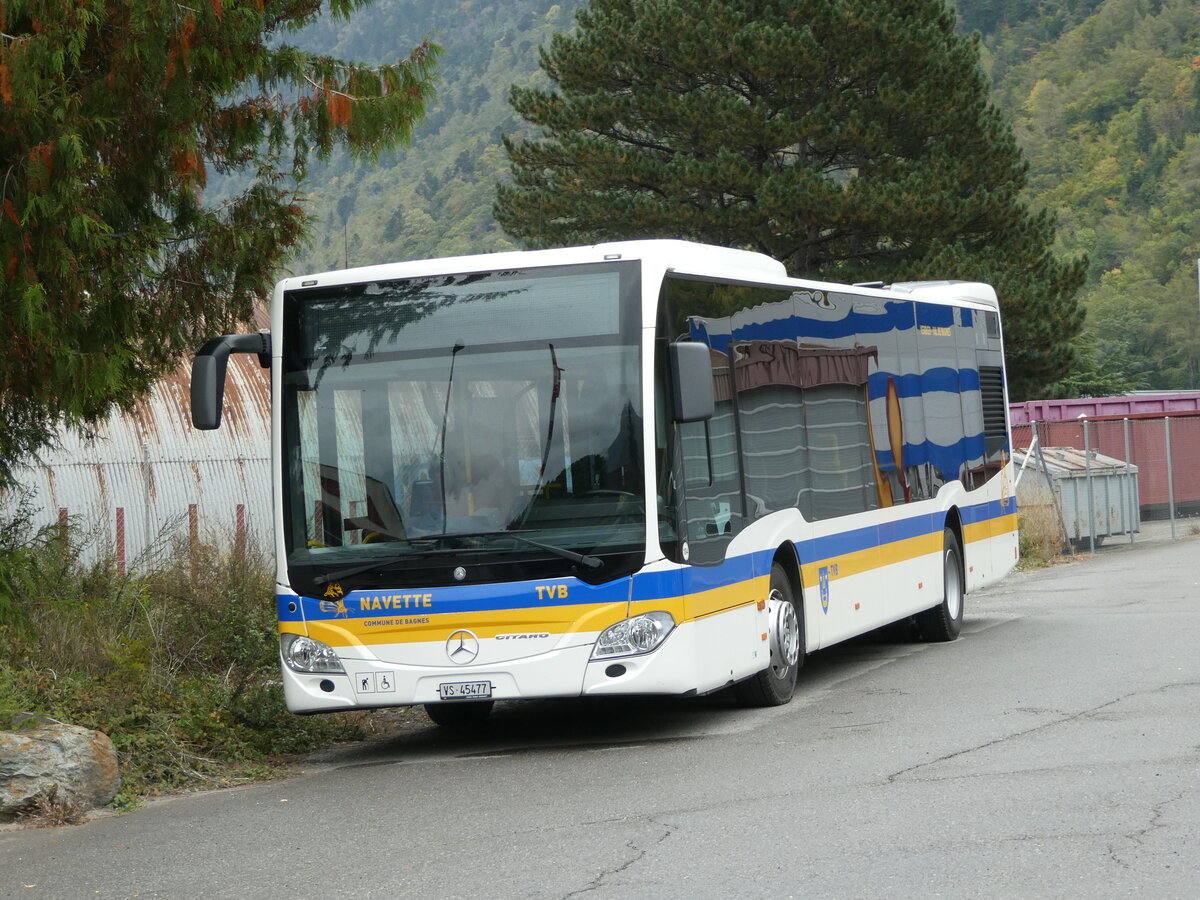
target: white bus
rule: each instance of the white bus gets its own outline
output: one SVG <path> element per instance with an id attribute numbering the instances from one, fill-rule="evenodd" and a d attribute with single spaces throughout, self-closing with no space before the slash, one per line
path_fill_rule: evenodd
<path id="1" fill-rule="evenodd" d="M 216 337 L 196 355 L 192 392 L 194 425 L 218 428 L 228 353 L 257 352 L 272 368 L 276 576 L 283 683 L 289 710 L 302 713 L 420 704 L 442 725 L 483 720 L 495 700 L 625 694 L 700 695 L 730 687 L 748 705 L 778 705 L 790 700 L 805 654 L 898 620 L 911 619 L 926 640 L 952 641 L 960 631 L 965 594 L 1009 572 L 1019 552 L 997 295 L 987 284 L 952 282 L 849 286 L 790 278 L 780 263 L 758 254 L 669 239 L 390 264 L 286 279 L 274 291 L 270 333 Z"/>

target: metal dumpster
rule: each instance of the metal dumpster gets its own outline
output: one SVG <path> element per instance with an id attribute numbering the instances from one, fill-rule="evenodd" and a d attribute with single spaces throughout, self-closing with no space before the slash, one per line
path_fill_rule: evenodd
<path id="1" fill-rule="evenodd" d="M 1043 447 L 1040 454 L 1035 450 L 1014 450 L 1013 457 L 1020 471 L 1017 487 L 1018 505 L 1024 515 L 1050 506 L 1061 520 L 1065 537 L 1077 548 L 1087 548 L 1093 540 L 1097 546 L 1107 537 L 1132 534 L 1140 531 L 1138 466 L 1093 451 L 1089 453 L 1072 447 Z"/>

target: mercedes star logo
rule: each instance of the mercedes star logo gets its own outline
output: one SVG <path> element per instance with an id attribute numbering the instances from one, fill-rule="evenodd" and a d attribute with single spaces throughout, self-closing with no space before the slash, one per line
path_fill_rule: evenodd
<path id="1" fill-rule="evenodd" d="M 446 651 L 449 658 L 454 664 L 465 665 L 475 660 L 479 652 L 479 640 L 470 630 L 458 630 L 450 635 L 446 643 Z"/>

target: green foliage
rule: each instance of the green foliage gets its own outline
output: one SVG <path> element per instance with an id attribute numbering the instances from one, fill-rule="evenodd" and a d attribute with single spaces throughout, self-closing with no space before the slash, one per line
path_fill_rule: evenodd
<path id="1" fill-rule="evenodd" d="M 1076 364 L 1061 381 L 1048 387 L 1043 396 L 1051 398 L 1095 397 L 1115 396 L 1146 389 L 1149 385 L 1144 371 L 1138 371 L 1137 364 L 1132 358 L 1126 341 L 1119 339 L 1102 341 L 1094 331 L 1087 331 L 1080 336 L 1076 343 Z"/>
<path id="2" fill-rule="evenodd" d="M 91 597 L 112 591 L 114 574 L 110 565 L 99 565 L 81 573 L 75 562 L 83 537 L 76 529 L 54 525 L 36 529 L 32 526 L 33 512 L 28 500 L 19 487 L 9 490 L 11 507 L 0 512 L 0 629 L 19 636 L 27 635 L 35 618 L 30 610 L 38 606 L 53 606 L 80 611 L 85 609 Z"/>
<path id="3" fill-rule="evenodd" d="M 1070 341 L 1082 324 L 1073 296 L 1084 278 L 1085 261 L 1062 262 L 1051 253 L 1055 220 L 1024 205 L 1025 166 L 1008 124 L 989 100 L 974 41 L 954 34 L 954 17 L 941 0 L 765 3 L 760 0 L 592 0 L 572 34 L 555 34 L 539 59 L 555 88 L 513 86 L 510 99 L 515 110 L 545 136 L 505 139 L 514 184 L 498 186 L 495 217 L 508 233 L 534 247 L 642 237 L 680 237 L 757 250 L 783 261 L 792 273 L 838 280 L 961 278 L 995 283 L 1006 311 L 1011 391 L 1021 397 L 1062 375 L 1072 363 Z"/>
<path id="4" fill-rule="evenodd" d="M 0 480 L 9 477 L 12 464 L 47 443 L 59 421 L 76 424 L 103 416 L 113 403 L 130 405 L 187 350 L 249 318 L 253 301 L 264 298 L 280 264 L 307 227 L 299 190 L 312 155 L 324 160 L 336 146 L 367 160 L 407 139 L 429 96 L 436 45 L 421 41 L 407 59 L 380 67 L 347 62 L 282 43 L 281 36 L 313 22 L 322 10 L 322 0 L 215 0 L 191 6 L 147 0 L 9 0 L 0 6 L 0 156 L 6 167 L 0 186 L 0 312 L 6 352 L 0 357 Z M 203 199 L 209 174 L 245 173 L 250 181 L 215 205 Z M 326 7 L 333 19 L 344 20 L 370 0 L 330 0 Z"/>
<path id="5" fill-rule="evenodd" d="M 497 180 L 505 177 L 506 163 L 500 136 L 522 128 L 506 101 L 507 86 L 537 82 L 537 48 L 557 30 L 570 26 L 571 14 L 584 0 L 567 0 L 559 5 L 539 0 L 486 3 L 476 0 L 448 3 L 438 0 L 379 0 L 343 28 L 321 21 L 296 38 L 305 46 L 333 47 L 336 53 L 371 59 L 386 53 L 391 46 L 419 40 L 424 29 L 430 31 L 444 49 L 440 61 L 444 76 L 424 122 L 414 131 L 414 146 L 384 155 L 378 163 L 356 162 L 343 153 L 335 153 L 326 164 L 313 166 L 310 191 L 314 221 L 312 240 L 295 254 L 287 269 L 299 273 L 394 261 L 513 249 L 516 245 L 495 223 L 491 210 Z M 338 212 L 343 196 L 355 196 L 353 211 L 344 221 Z"/>
<path id="6" fill-rule="evenodd" d="M 1129 344 L 1128 357 L 1119 362 L 1125 381 L 1163 389 L 1200 387 L 1195 368 L 1194 314 L 1197 234 L 1193 137 L 1200 82 L 1192 63 L 1200 51 L 1194 7 L 1183 0 L 958 0 L 959 33 L 982 32 L 981 57 L 994 86 L 990 97 L 1011 123 L 1030 166 L 1023 198 L 1031 210 L 1047 209 L 1058 221 L 1056 252 L 1061 258 L 1090 257 L 1081 298 L 1100 376 L 1107 378 L 1112 346 Z M 543 136 L 535 127 L 519 121 L 505 101 L 505 85 L 548 85 L 537 73 L 537 47 L 568 27 L 580 0 L 440 3 L 435 0 L 381 0 L 340 28 L 322 22 L 297 39 L 361 58 L 376 58 L 419 39 L 418 27 L 434 29 L 445 48 L 446 80 L 420 131 L 417 149 L 386 155 L 378 165 L 355 164 L 340 152 L 313 172 L 314 241 L 292 267 L 300 271 L 513 247 L 515 242 L 499 231 L 490 211 L 496 181 L 506 182 L 501 133 L 520 141 Z M 1016 373 L 1023 336 L 1013 326 L 1025 307 L 1051 343 L 1065 340 L 1072 329 L 1007 290 L 1008 345 Z M 1080 376 L 1066 375 L 1051 391 L 1108 389 L 1087 373 L 1089 345 L 1079 344 Z M 1152 273 L 1153 285 L 1141 282 L 1117 304 L 1116 288 L 1100 283 L 1112 271 Z M 343 192 L 357 198 L 345 231 L 335 209 Z M 801 69 L 811 62 L 789 51 L 781 57 L 780 68 Z M 881 61 L 903 59 L 883 44 L 870 50 Z M 963 277 L 992 277 L 982 267 L 962 272 Z M 466 152 L 474 166 L 467 174 L 457 164 Z M 949 270 L 930 267 L 926 275 L 943 278 Z M 1028 289 L 1040 300 L 1036 277 Z"/>
<path id="7" fill-rule="evenodd" d="M 13 499 L 10 508 L 0 508 L 0 629 L 13 629 L 23 627 L 27 620 L 21 600 L 20 579 L 32 562 L 29 544 L 33 510 L 26 496 L 15 488 L 10 495 Z"/>
<path id="8" fill-rule="evenodd" d="M 12 727 L 16 714 L 29 712 L 105 731 L 120 753 L 124 786 L 117 805 L 127 809 L 147 794 L 268 777 L 277 758 L 363 735 L 364 713 L 302 718 L 286 712 L 278 679 L 278 641 L 272 585 L 265 562 L 255 551 L 219 556 L 209 548 L 179 545 L 155 572 L 119 576 L 108 562 L 85 568 L 75 561 L 76 532 L 69 528 L 18 537 L 15 526 L 0 553 L 0 582 L 12 588 L 8 598 L 19 614 L 0 625 L 0 728 Z"/>
<path id="9" fill-rule="evenodd" d="M 997 100 L 1013 118 L 1016 133 L 1030 163 L 1028 196 L 1058 216 L 1060 246 L 1065 252 L 1087 251 L 1091 261 L 1081 299 L 1088 317 L 1081 354 L 1093 352 L 1096 362 L 1090 374 L 1086 365 L 1055 387 L 1059 392 L 1093 394 L 1114 391 L 1123 383 L 1164 390 L 1200 388 L 1200 312 L 1197 307 L 1197 259 L 1200 255 L 1200 23 L 1194 2 L 1175 0 L 1147 3 L 1136 0 L 1090 0 L 1086 2 L 1043 2 L 985 38 L 992 46 L 992 76 Z M 1047 17 L 1059 22 L 1056 29 L 1045 28 Z"/>

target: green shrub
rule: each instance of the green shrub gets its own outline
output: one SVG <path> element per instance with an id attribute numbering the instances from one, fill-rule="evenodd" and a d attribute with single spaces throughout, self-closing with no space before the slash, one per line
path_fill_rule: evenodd
<path id="1" fill-rule="evenodd" d="M 27 711 L 106 732 L 121 755 L 124 784 L 118 806 L 128 809 L 140 796 L 207 785 L 218 785 L 268 777 L 280 758 L 362 735 L 365 713 L 343 713 L 320 717 L 298 717 L 286 712 L 278 676 L 277 628 L 270 565 L 253 547 L 222 555 L 211 547 L 175 543 L 163 549 L 152 571 L 119 575 L 111 560 L 80 565 L 78 529 L 68 526 L 32 531 L 11 522 L 0 524 L 0 728 L 11 728 L 15 714 Z"/>

